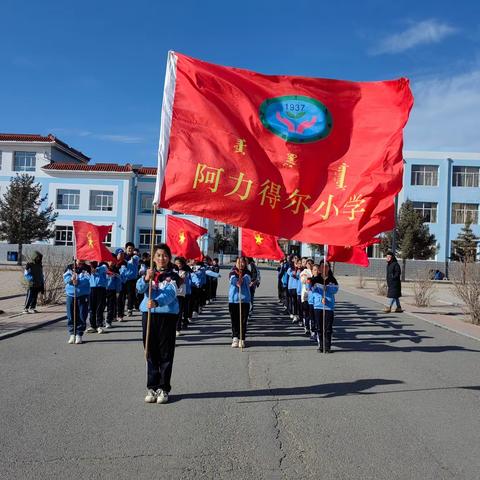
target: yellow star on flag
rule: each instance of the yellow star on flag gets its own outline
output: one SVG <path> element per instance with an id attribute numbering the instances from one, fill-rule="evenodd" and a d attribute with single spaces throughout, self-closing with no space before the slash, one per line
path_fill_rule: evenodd
<path id="1" fill-rule="evenodd" d="M 255 233 L 255 240 L 257 245 L 261 245 L 264 239 L 261 235 L 260 233 Z"/>
<path id="2" fill-rule="evenodd" d="M 186 240 L 185 232 L 184 231 L 180 231 L 179 234 L 179 242 L 182 246 L 183 244 Z"/>
<path id="3" fill-rule="evenodd" d="M 87 233 L 87 237 L 88 245 L 91 249 L 92 248 L 94 247 L 94 241 L 92 237 L 93 237 L 92 233 L 90 231 Z"/>

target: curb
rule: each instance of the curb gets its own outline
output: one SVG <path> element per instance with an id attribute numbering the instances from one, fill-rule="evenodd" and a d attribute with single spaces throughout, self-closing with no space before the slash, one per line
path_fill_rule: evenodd
<path id="1" fill-rule="evenodd" d="M 435 326 L 446 330 L 463 336 L 480 342 L 480 336 L 474 336 L 457 329 L 447 326 L 443 324 L 430 319 L 428 319 L 420 315 L 404 310 L 406 314 L 407 314 L 421 320 L 426 322 Z M 343 287 L 342 285 L 342 290 L 344 290 L 351 294 L 356 295 L 362 298 L 367 298 L 381 305 L 385 305 L 375 298 L 369 295 L 368 297 L 364 295 L 359 294 L 348 287 Z"/>
<path id="2" fill-rule="evenodd" d="M 49 320 L 35 324 L 24 327 L 11 331 L 0 334 L 0 341 L 9 338 L 20 335 L 20 334 L 37 329 L 41 328 L 48 325 L 67 319 L 66 315 L 63 316 L 52 320 Z"/>

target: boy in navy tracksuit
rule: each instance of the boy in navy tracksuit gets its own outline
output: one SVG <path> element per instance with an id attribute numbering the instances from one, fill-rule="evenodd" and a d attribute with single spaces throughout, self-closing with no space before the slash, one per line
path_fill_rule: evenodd
<path id="1" fill-rule="evenodd" d="M 165 244 L 161 244 L 155 247 L 153 259 L 155 266 L 153 270 L 148 269 L 145 275 L 138 280 L 136 285 L 137 291 L 146 294 L 140 306 L 142 314 L 143 342 L 147 352 L 147 394 L 145 398 L 145 403 L 166 403 L 171 389 L 170 381 L 172 372 L 175 347 L 176 331 L 176 326 L 179 310 L 179 306 L 177 298 L 177 287 L 182 281 L 173 268 L 170 248 Z M 148 310 L 150 310 L 150 320 L 147 345 L 147 334 Z M 152 288 L 151 297 L 148 299 L 149 282 L 152 281 Z"/>
<path id="2" fill-rule="evenodd" d="M 65 285 L 67 318 L 67 326 L 69 335 L 68 344 L 79 344 L 83 343 L 82 338 L 86 328 L 86 323 L 88 315 L 90 291 L 90 268 L 83 260 L 79 260 L 76 264 L 68 265 L 63 276 Z"/>
<path id="3" fill-rule="evenodd" d="M 335 296 L 339 289 L 338 284 L 330 269 L 330 264 L 326 261 L 325 266 L 322 260 L 319 270 L 325 277 L 320 276 L 316 278 L 316 282 L 312 287 L 312 293 L 313 297 L 315 325 L 318 341 L 318 352 L 331 353 L 331 344 L 334 318 Z M 325 336 L 325 346 L 323 342 Z"/>
<path id="4" fill-rule="evenodd" d="M 91 262 L 90 287 L 91 285 L 89 308 L 90 306 L 90 314 L 89 318 L 90 322 L 90 326 L 87 330 L 87 333 L 92 333 L 94 332 L 103 333 L 104 321 L 104 312 L 106 303 L 107 272 L 108 268 L 105 263 L 98 265 L 97 262 Z"/>
<path id="5" fill-rule="evenodd" d="M 110 261 L 108 265 L 107 275 L 106 298 L 107 317 L 106 318 L 106 329 L 112 328 L 112 322 L 116 319 L 117 315 L 117 296 L 120 292 L 122 288 L 122 281 L 120 275 L 119 270 L 114 261 Z"/>

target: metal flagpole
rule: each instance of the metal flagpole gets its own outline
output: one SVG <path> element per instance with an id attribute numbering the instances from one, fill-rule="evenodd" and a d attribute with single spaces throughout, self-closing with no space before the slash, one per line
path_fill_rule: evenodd
<path id="1" fill-rule="evenodd" d="M 153 262 L 155 239 L 156 226 L 157 210 L 157 205 L 155 202 L 153 205 L 153 212 L 151 236 L 150 257 L 150 270 L 153 270 Z M 146 336 L 144 349 L 145 351 L 145 359 L 147 362 L 148 356 L 149 341 L 151 318 L 151 308 L 147 308 L 147 315 Z M 148 300 L 151 300 L 152 290 L 152 278 L 150 278 L 149 281 Z"/>
<path id="2" fill-rule="evenodd" d="M 77 285 L 73 284 L 74 288 L 73 309 L 73 324 L 74 336 L 76 336 L 76 303 L 77 305 L 76 298 L 76 289 Z M 74 230 L 73 235 L 74 257 L 72 279 L 73 281 L 73 275 L 76 275 L 76 263 L 77 259 L 76 250 L 76 237 L 75 232 Z M 76 278 L 77 283 L 78 285 L 78 278 Z"/>
<path id="3" fill-rule="evenodd" d="M 240 270 L 239 273 L 239 323 L 240 329 L 239 327 L 240 335 L 240 351 L 243 352 L 243 348 L 242 337 L 243 329 L 242 308 L 242 304 L 241 291 L 243 280 L 243 276 Z M 241 242 L 241 230 L 239 226 L 238 229 L 238 249 L 239 255 L 237 256 L 241 257 L 242 255 Z"/>
<path id="4" fill-rule="evenodd" d="M 322 300 L 323 308 L 323 317 L 322 326 L 323 346 L 323 353 L 326 353 L 326 330 L 325 319 L 326 287 L 326 266 L 328 249 L 328 245 L 324 245 L 324 253 L 323 276 L 324 283 L 323 294 L 323 302 Z"/>

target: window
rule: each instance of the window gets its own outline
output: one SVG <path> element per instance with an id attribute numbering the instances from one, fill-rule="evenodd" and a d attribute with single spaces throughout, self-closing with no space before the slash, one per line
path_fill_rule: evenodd
<path id="1" fill-rule="evenodd" d="M 76 190 L 58 189 L 57 192 L 57 209 L 78 210 L 79 208 L 80 194 L 80 190 Z"/>
<path id="2" fill-rule="evenodd" d="M 31 171 L 35 171 L 36 165 L 36 152 L 14 152 L 14 166 L 13 171 L 24 171 L 26 172 Z"/>
<path id="3" fill-rule="evenodd" d="M 478 224 L 478 209 L 479 205 L 477 204 L 456 203 L 452 203 L 452 217 L 451 224 L 464 224 L 468 221 L 474 224 Z"/>
<path id="4" fill-rule="evenodd" d="M 461 187 L 479 187 L 479 175 L 480 167 L 453 166 L 452 186 Z"/>
<path id="5" fill-rule="evenodd" d="M 105 238 L 105 241 L 104 239 L 103 244 L 109 247 L 111 246 L 112 237 L 112 233 L 110 231 Z"/>
<path id="6" fill-rule="evenodd" d="M 438 166 L 430 165 L 412 165 L 411 176 L 411 185 L 438 186 Z"/>
<path id="7" fill-rule="evenodd" d="M 151 240 L 151 230 L 149 229 L 141 229 L 139 232 L 139 248 L 141 249 L 150 248 Z M 156 230 L 155 233 L 155 244 L 157 244 L 161 243 L 162 239 L 162 230 Z"/>
<path id="8" fill-rule="evenodd" d="M 142 192 L 140 193 L 139 208 L 139 213 L 151 214 L 153 211 L 153 193 L 148 193 Z"/>
<path id="9" fill-rule="evenodd" d="M 113 210 L 113 191 L 108 191 L 90 190 L 90 210 L 111 211 Z"/>
<path id="10" fill-rule="evenodd" d="M 413 206 L 415 211 L 419 212 L 422 216 L 424 222 L 429 223 L 437 223 L 437 203 L 429 202 L 413 202 Z"/>
<path id="11" fill-rule="evenodd" d="M 73 246 L 73 226 L 55 226 L 55 245 Z"/>

